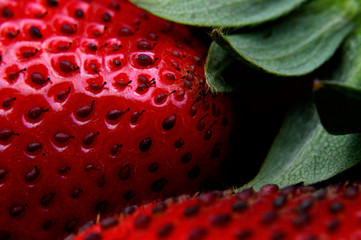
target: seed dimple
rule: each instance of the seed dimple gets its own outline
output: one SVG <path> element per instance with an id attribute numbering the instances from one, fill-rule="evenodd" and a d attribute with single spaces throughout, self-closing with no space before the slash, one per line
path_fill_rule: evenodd
<path id="1" fill-rule="evenodd" d="M 342 202 L 337 202 L 333 203 L 331 206 L 330 204 L 329 211 L 332 214 L 336 214 L 340 212 L 344 209 L 344 206 Z"/>
<path id="2" fill-rule="evenodd" d="M 2 11 L 2 16 L 5 18 L 12 18 L 13 17 L 13 13 L 9 8 L 5 7 L 4 7 Z"/>
<path id="3" fill-rule="evenodd" d="M 14 100 L 16 100 L 16 97 L 9 97 L 5 99 L 4 100 L 2 104 L 2 107 L 5 108 L 10 108 L 11 105 Z"/>
<path id="4" fill-rule="evenodd" d="M 105 230 L 116 226 L 117 224 L 118 226 L 119 220 L 117 218 L 113 217 L 108 217 L 102 220 L 100 225 L 102 230 Z"/>
<path id="5" fill-rule="evenodd" d="M 165 238 L 169 236 L 172 232 L 174 228 L 174 225 L 171 223 L 169 223 L 163 226 L 158 230 L 157 235 L 160 238 Z"/>
<path id="6" fill-rule="evenodd" d="M 143 110 L 140 112 L 137 111 L 135 112 L 131 115 L 131 119 L 130 120 L 132 124 L 136 124 L 139 118 L 145 111 L 146 110 Z"/>
<path id="7" fill-rule="evenodd" d="M 27 172 L 24 177 L 26 182 L 31 182 L 35 181 L 40 174 L 40 172 L 38 168 L 36 167 L 38 166 L 34 166 L 33 169 Z"/>
<path id="8" fill-rule="evenodd" d="M 69 135 L 69 134 L 62 132 L 57 132 L 56 134 L 55 132 L 54 139 L 55 141 L 59 143 L 63 143 L 68 141 L 70 138 L 74 138 L 74 137 Z"/>
<path id="9" fill-rule="evenodd" d="M 273 207 L 276 209 L 278 209 L 282 207 L 286 204 L 287 197 L 285 195 L 281 195 L 277 197 L 276 197 L 273 202 Z"/>
<path id="10" fill-rule="evenodd" d="M 207 233 L 205 229 L 200 227 L 196 228 L 193 228 L 195 229 L 191 230 L 188 236 L 187 240 L 199 240 L 204 239 Z"/>
<path id="11" fill-rule="evenodd" d="M 300 215 L 293 219 L 293 226 L 297 229 L 301 229 L 305 227 L 306 225 L 310 223 L 311 219 L 311 218 L 308 214 L 304 213 L 301 213 Z"/>
<path id="12" fill-rule="evenodd" d="M 189 80 L 184 80 L 183 83 L 184 88 L 189 89 L 191 90 L 192 88 L 192 86 Z"/>
<path id="13" fill-rule="evenodd" d="M 0 180 L 4 179 L 8 174 L 8 171 L 3 169 L 0 169 Z"/>
<path id="14" fill-rule="evenodd" d="M 73 26 L 69 24 L 65 23 L 61 25 L 60 31 L 64 34 L 75 34 L 77 31 L 77 26 L 76 24 Z"/>
<path id="15" fill-rule="evenodd" d="M 313 192 L 313 198 L 316 200 L 320 200 L 324 199 L 327 195 L 327 193 L 325 189 L 321 189 L 317 190 L 314 194 Z"/>
<path id="16" fill-rule="evenodd" d="M 151 221 L 151 218 L 147 215 L 142 215 L 138 216 L 135 220 L 134 225 L 135 229 L 140 230 L 144 229 L 148 227 Z"/>
<path id="17" fill-rule="evenodd" d="M 168 80 L 172 81 L 176 80 L 176 78 L 174 74 L 172 73 L 166 73 L 165 75 L 167 79 Z"/>
<path id="18" fill-rule="evenodd" d="M 192 167 L 187 174 L 188 178 L 191 179 L 195 179 L 199 176 L 200 172 L 200 168 L 197 164 L 196 166 Z"/>
<path id="19" fill-rule="evenodd" d="M 163 102 L 167 97 L 169 95 L 165 94 L 161 94 L 157 96 L 155 100 L 155 102 L 159 104 Z"/>
<path id="20" fill-rule="evenodd" d="M 231 220 L 231 216 L 228 214 L 221 214 L 217 215 L 211 218 L 211 225 L 215 227 L 222 227 L 228 225 Z"/>
<path id="21" fill-rule="evenodd" d="M 85 146 L 89 146 L 90 145 L 94 142 L 95 138 L 95 137 L 99 135 L 99 132 L 94 132 L 87 134 L 83 139 L 83 143 Z"/>
<path id="22" fill-rule="evenodd" d="M 79 219 L 78 221 L 78 219 L 74 219 L 69 221 L 65 224 L 64 230 L 65 228 L 65 231 L 69 233 L 74 231 L 76 228 L 78 224 Z"/>
<path id="23" fill-rule="evenodd" d="M 92 164 L 87 164 L 89 165 L 86 165 L 84 169 L 86 172 L 94 171 L 98 171 L 101 169 L 99 169 Z"/>
<path id="24" fill-rule="evenodd" d="M 72 196 L 73 199 L 75 199 L 84 191 L 80 188 L 76 188 L 73 192 L 71 196 Z"/>
<path id="25" fill-rule="evenodd" d="M 27 71 L 27 68 L 23 68 L 25 69 L 21 69 L 17 71 L 13 72 L 11 72 L 8 76 L 8 80 L 13 81 L 17 80 L 19 76 L 20 73 L 23 72 Z"/>
<path id="26" fill-rule="evenodd" d="M 180 68 L 178 63 L 173 61 L 171 64 L 173 68 L 179 71 L 180 71 Z"/>
<path id="27" fill-rule="evenodd" d="M 0 132 L 0 140 L 4 141 L 8 140 L 11 136 L 15 135 L 15 134 L 12 130 L 6 129 L 2 130 Z"/>
<path id="28" fill-rule="evenodd" d="M 137 46 L 138 50 L 151 50 L 152 48 L 151 44 L 147 41 L 145 40 L 141 40 L 137 42 Z"/>
<path id="29" fill-rule="evenodd" d="M 216 121 L 205 131 L 204 136 L 204 140 L 208 140 L 211 139 L 212 135 L 213 135 L 211 129 L 216 123 Z"/>
<path id="30" fill-rule="evenodd" d="M 49 7 L 57 7 L 59 3 L 58 4 L 58 0 L 47 0 L 46 2 Z"/>
<path id="31" fill-rule="evenodd" d="M 86 105 L 81 107 L 77 110 L 77 114 L 80 118 L 84 118 L 88 117 L 91 113 L 93 109 L 94 103 L 95 101 L 93 100 L 91 105 Z"/>
<path id="32" fill-rule="evenodd" d="M 193 59 L 195 63 L 197 66 L 201 66 L 202 64 L 201 58 L 198 56 L 194 56 Z"/>
<path id="33" fill-rule="evenodd" d="M 39 28 L 34 26 L 32 26 L 31 28 L 30 26 L 29 33 L 30 37 L 34 39 L 41 39 L 43 37 Z"/>
<path id="34" fill-rule="evenodd" d="M 95 92 L 98 92 L 102 90 L 107 83 L 108 82 L 105 82 L 101 85 L 100 85 L 97 83 L 91 83 L 89 87 L 89 88 Z"/>
<path id="35" fill-rule="evenodd" d="M 84 238 L 84 240 L 102 240 L 102 235 L 101 237 L 100 233 L 96 232 L 91 232 L 87 234 Z"/>
<path id="36" fill-rule="evenodd" d="M 358 186 L 351 186 L 346 188 L 343 194 L 343 197 L 346 199 L 354 199 L 358 196 L 359 192 Z"/>
<path id="37" fill-rule="evenodd" d="M 124 111 L 116 109 L 114 110 L 110 110 L 107 114 L 107 118 L 112 121 L 116 120 L 121 117 L 124 113 L 128 112 L 130 110 L 128 107 L 128 109 Z"/>
<path id="38" fill-rule="evenodd" d="M 286 238 L 286 234 L 282 232 L 276 232 L 275 234 L 274 232 L 271 236 L 271 240 L 282 240 Z"/>
<path id="39" fill-rule="evenodd" d="M 140 151 L 145 152 L 149 150 L 152 144 L 152 139 L 149 137 L 144 139 L 139 143 L 139 147 Z"/>
<path id="40" fill-rule="evenodd" d="M 194 205 L 187 207 L 184 211 L 184 213 L 183 211 L 184 216 L 189 217 L 187 218 L 193 217 L 198 214 L 199 210 L 200 210 L 199 206 L 195 205 Z"/>
<path id="41" fill-rule="evenodd" d="M 124 165 L 124 166 L 120 168 L 119 173 L 119 175 L 118 173 L 120 179 L 124 181 L 128 179 L 129 179 L 130 175 L 130 168 L 128 164 Z"/>
<path id="42" fill-rule="evenodd" d="M 148 171 L 152 173 L 156 172 L 159 168 L 159 164 L 155 162 L 156 163 L 152 163 L 148 168 Z"/>
<path id="43" fill-rule="evenodd" d="M 181 161 L 182 163 L 186 163 L 190 162 L 190 161 L 192 158 L 192 154 L 190 152 L 186 153 L 186 154 L 182 156 Z"/>
<path id="44" fill-rule="evenodd" d="M 68 45 L 64 44 L 62 44 L 57 47 L 57 51 L 64 52 L 62 51 L 66 51 L 71 47 L 72 43 L 70 42 L 69 41 Z"/>
<path id="45" fill-rule="evenodd" d="M 121 6 L 119 4 L 116 0 L 114 0 L 109 3 L 109 8 L 115 10 L 116 11 L 120 11 L 121 10 Z"/>
<path id="46" fill-rule="evenodd" d="M 42 148 L 42 144 L 37 142 L 32 143 L 28 144 L 26 149 L 27 149 L 28 152 L 33 153 Z"/>
<path id="47" fill-rule="evenodd" d="M 169 116 L 163 120 L 162 126 L 164 130 L 169 130 L 173 128 L 176 122 L 176 115 L 174 114 Z"/>
<path id="48" fill-rule="evenodd" d="M 39 118 L 42 114 L 43 113 L 48 111 L 48 109 L 44 109 L 43 107 L 35 107 L 29 110 L 27 115 L 29 119 L 35 120 Z"/>
<path id="49" fill-rule="evenodd" d="M 269 211 L 269 212 L 264 213 L 261 218 L 261 223 L 265 225 L 269 225 L 273 223 L 277 220 L 278 216 L 278 214 L 277 213 L 273 211 Z"/>
<path id="50" fill-rule="evenodd" d="M 31 80 L 34 84 L 38 85 L 42 85 L 46 83 L 46 82 L 50 80 L 50 78 L 45 78 L 41 73 L 35 72 L 31 74 Z"/>
<path id="51" fill-rule="evenodd" d="M 212 115 L 215 117 L 219 117 L 221 113 L 221 112 L 218 106 L 214 103 L 212 105 Z"/>
<path id="52" fill-rule="evenodd" d="M 247 189 L 243 189 L 238 196 L 241 201 L 248 201 L 254 194 L 254 190 L 251 188 L 245 188 Z"/>
<path id="53" fill-rule="evenodd" d="M 341 224 L 340 220 L 334 219 L 336 220 L 332 220 L 327 223 L 327 230 L 331 233 L 332 233 L 336 232 L 339 228 Z"/>
<path id="54" fill-rule="evenodd" d="M 106 12 L 106 13 L 103 14 L 101 18 L 103 22 L 111 22 L 111 15 L 110 14 Z"/>
<path id="55" fill-rule="evenodd" d="M 18 30 L 17 29 L 16 33 L 12 32 L 11 31 L 7 32 L 7 37 L 10 39 L 12 39 L 19 35 L 20 31 Z"/>
<path id="56" fill-rule="evenodd" d="M 61 101 L 65 99 L 68 94 L 70 93 L 71 89 L 69 86 L 68 91 L 62 91 L 57 94 L 56 98 Z"/>
<path id="57" fill-rule="evenodd" d="M 159 179 L 154 182 L 153 183 L 151 187 L 152 191 L 154 192 L 158 192 L 162 191 L 165 186 L 168 182 L 169 181 L 164 178 L 160 178 L 162 179 Z"/>
<path id="58" fill-rule="evenodd" d="M 29 58 L 34 56 L 39 50 L 37 49 L 36 48 L 34 52 L 33 52 L 29 50 L 24 51 L 22 55 L 23 55 L 24 58 Z"/>
<path id="59" fill-rule="evenodd" d="M 63 175 L 72 169 L 68 166 L 63 166 L 65 167 L 62 167 L 58 169 L 58 173 L 61 175 Z"/>
<path id="60" fill-rule="evenodd" d="M 23 211 L 24 213 L 25 207 L 24 205 L 14 205 L 10 207 L 9 212 L 10 216 L 15 217 L 19 216 Z"/>
<path id="61" fill-rule="evenodd" d="M 42 226 L 42 229 L 45 230 L 49 230 L 52 226 L 53 224 L 54 226 L 55 222 L 56 221 L 48 220 L 44 222 Z"/>
<path id="62" fill-rule="evenodd" d="M 136 62 L 137 60 L 138 65 L 143 66 L 141 67 L 146 67 L 152 65 L 153 63 L 153 59 L 149 56 L 145 54 L 139 54 L 137 57 Z"/>
<path id="63" fill-rule="evenodd" d="M 129 216 L 133 214 L 138 207 L 134 205 L 130 206 L 129 206 L 123 209 L 122 213 L 126 216 Z"/>
<path id="64" fill-rule="evenodd" d="M 181 148 L 184 144 L 184 139 L 182 138 L 180 138 L 174 142 L 174 147 L 177 148 Z"/>
<path id="65" fill-rule="evenodd" d="M 304 213 L 308 211 L 310 208 L 311 210 L 311 208 L 313 204 L 313 200 L 311 199 L 307 199 L 309 200 L 306 200 L 301 203 L 300 204 L 297 208 L 297 209 L 300 213 Z"/>
<path id="66" fill-rule="evenodd" d="M 247 240 L 251 239 L 254 233 L 250 230 L 245 230 L 238 232 L 236 235 L 236 239 L 239 240 Z"/>
<path id="67" fill-rule="evenodd" d="M 247 203 L 243 201 L 238 201 L 234 203 L 231 208 L 233 212 L 240 213 L 244 211 L 249 207 Z"/>
<path id="68" fill-rule="evenodd" d="M 152 208 L 152 212 L 154 215 L 158 215 L 164 213 L 166 211 L 167 207 L 168 206 L 164 203 L 157 205 Z"/>
<path id="69" fill-rule="evenodd" d="M 125 27 L 121 28 L 120 28 L 118 32 L 118 36 L 129 36 L 133 35 L 133 33 L 129 28 Z"/>
<path id="70" fill-rule="evenodd" d="M 113 64 L 116 68 L 117 67 L 121 66 L 121 62 L 117 59 L 115 59 L 113 60 Z"/>
<path id="71" fill-rule="evenodd" d="M 111 153 L 112 155 L 116 155 L 121 147 L 124 145 L 120 144 L 115 144 L 111 149 Z"/>
<path id="72" fill-rule="evenodd" d="M 78 18 L 83 18 L 84 16 L 84 11 L 81 9 L 76 9 L 75 13 L 74 14 L 75 17 Z"/>
<path id="73" fill-rule="evenodd" d="M 89 43 L 87 47 L 88 49 L 89 50 L 93 52 L 97 51 L 98 48 L 97 47 L 94 43 Z"/>
<path id="74" fill-rule="evenodd" d="M 191 81 L 195 80 L 194 79 L 193 73 L 192 75 L 190 72 L 187 72 L 187 80 Z"/>
<path id="75" fill-rule="evenodd" d="M 56 193 L 51 193 L 53 192 L 49 193 L 45 195 L 42 197 L 40 202 L 42 206 L 48 206 L 51 202 L 55 194 Z"/>
<path id="76" fill-rule="evenodd" d="M 77 67 L 71 62 L 66 60 L 62 60 L 59 62 L 59 66 L 60 70 L 64 72 L 64 73 L 68 73 L 73 72 L 79 69 L 79 67 Z"/>

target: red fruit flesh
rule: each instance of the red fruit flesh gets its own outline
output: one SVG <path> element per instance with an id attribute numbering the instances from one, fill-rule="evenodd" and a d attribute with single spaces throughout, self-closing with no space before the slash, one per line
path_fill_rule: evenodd
<path id="1" fill-rule="evenodd" d="M 1 47 L 0 83 L 0 239 L 43 239 L 59 239 L 98 214 L 104 215 L 122 207 L 144 201 L 197 190 L 203 181 L 215 174 L 226 155 L 232 117 L 229 101 L 224 97 L 211 94 L 206 84 L 203 70 L 206 48 L 192 36 L 188 28 L 159 19 L 135 7 L 126 1 L 103 0 L 93 1 L 44 0 L 38 1 L 6 0 L 0 2 L 0 43 Z"/>
<path id="2" fill-rule="evenodd" d="M 306 240 L 361 239 L 361 202 L 360 185 L 356 184 L 346 188 L 339 185 L 317 190 L 308 187 L 302 188 L 289 187 L 280 191 L 274 186 L 265 186 L 260 192 L 256 193 L 249 189 L 245 190 L 239 194 L 228 192 L 203 194 L 196 198 L 181 197 L 143 206 L 133 212 L 126 208 L 120 216 L 105 219 L 95 226 L 85 226 L 86 230 L 72 240 L 88 240 L 93 239 L 102 240 L 121 239 L 125 240 L 136 239 L 169 239 L 196 240 L 237 239 L 248 240 L 255 239 L 259 240 L 276 239 Z"/>

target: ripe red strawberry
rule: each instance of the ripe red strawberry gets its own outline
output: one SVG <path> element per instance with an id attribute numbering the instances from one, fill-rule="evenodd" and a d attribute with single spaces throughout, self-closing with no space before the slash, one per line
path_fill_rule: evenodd
<path id="1" fill-rule="evenodd" d="M 126 1 L 106 0 L 91 1 L 49 0 L 1 0 L 0 5 L 0 43 L 1 47 L 0 78 L 0 239 L 58 239 L 98 214 L 105 214 L 125 206 L 148 200 L 197 190 L 204 180 L 216 173 L 226 155 L 232 117 L 229 99 L 211 94 L 205 81 L 204 70 L 206 47 L 194 38 L 187 27 L 161 20 L 135 7 Z"/>
<path id="2" fill-rule="evenodd" d="M 143 206 L 138 209 L 132 206 L 125 209 L 120 216 L 107 218 L 94 226 L 87 224 L 83 228 L 88 228 L 73 240 L 107 240 L 120 239 L 124 240 L 137 239 L 173 239 L 192 240 L 211 239 L 268 240 L 295 239 L 299 240 L 334 239 L 361 239 L 361 203 L 360 184 L 355 184 L 346 188 L 340 185 L 334 185 L 316 191 L 314 188 L 306 187 L 297 188 L 289 187 L 279 191 L 276 185 L 268 185 L 264 187 L 257 194 L 250 189 L 243 191 L 239 194 L 213 192 L 204 194 L 196 198 L 181 197 Z"/>

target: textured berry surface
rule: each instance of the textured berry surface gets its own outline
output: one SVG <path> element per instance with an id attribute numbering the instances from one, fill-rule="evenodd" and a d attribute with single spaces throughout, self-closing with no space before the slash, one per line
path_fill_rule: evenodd
<path id="1" fill-rule="evenodd" d="M 80 240 L 151 239 L 173 239 L 192 240 L 211 239 L 268 240 L 294 239 L 301 240 L 352 239 L 361 239 L 361 197 L 359 184 L 355 184 L 347 187 L 336 185 L 316 190 L 311 187 L 290 187 L 280 190 L 275 185 L 268 185 L 264 187 L 257 193 L 249 189 L 245 190 L 238 194 L 227 192 L 213 192 L 204 194 L 194 198 L 180 197 L 176 199 L 169 199 L 163 202 L 146 205 L 139 208 L 131 207 L 126 208 L 119 216 L 105 219 L 95 226 L 85 225 L 81 234 L 73 239 Z"/>
<path id="2" fill-rule="evenodd" d="M 104 215 L 129 204 L 138 204 L 143 201 L 197 190 L 202 183 L 214 174 L 227 154 L 228 138 L 231 130 L 232 116 L 229 101 L 224 97 L 211 94 L 206 84 L 203 70 L 207 48 L 194 38 L 188 28 L 159 19 L 135 7 L 126 1 L 104 0 L 94 1 L 46 0 L 29 1 L 25 0 L 1 0 L 0 5 L 0 202 L 0 239 L 49 239 L 61 238 L 98 214 Z"/>

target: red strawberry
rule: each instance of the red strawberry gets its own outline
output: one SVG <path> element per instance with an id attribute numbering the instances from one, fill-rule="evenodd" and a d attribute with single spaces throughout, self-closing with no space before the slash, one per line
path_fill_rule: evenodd
<path id="1" fill-rule="evenodd" d="M 104 0 L 93 1 L 47 0 L 1 0 L 0 5 L 0 39 L 1 51 L 0 74 L 0 239 L 58 239 L 98 214 L 105 214 L 130 204 L 196 190 L 204 180 L 214 175 L 227 154 L 227 148 L 232 118 L 230 102 L 227 98 L 210 93 L 204 77 L 204 67 L 206 47 L 194 38 L 187 27 L 161 20 L 135 7 L 126 1 Z"/>
<path id="2" fill-rule="evenodd" d="M 107 218 L 91 228 L 89 223 L 82 228 L 89 228 L 73 240 L 107 240 L 120 239 L 124 240 L 135 239 L 180 239 L 184 240 L 219 239 L 237 239 L 241 240 L 252 239 L 265 240 L 270 239 L 274 240 L 289 239 L 305 240 L 348 239 L 361 239 L 361 203 L 360 184 L 355 184 L 346 188 L 339 185 L 334 185 L 317 191 L 313 188 L 307 187 L 289 187 L 279 191 L 276 185 L 268 185 L 264 187 L 257 194 L 250 189 L 243 191 L 239 194 L 213 192 L 204 194 L 196 198 L 181 197 L 143 206 L 135 210 L 135 207 L 127 207 L 120 216 Z"/>

